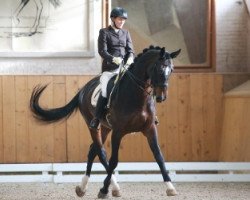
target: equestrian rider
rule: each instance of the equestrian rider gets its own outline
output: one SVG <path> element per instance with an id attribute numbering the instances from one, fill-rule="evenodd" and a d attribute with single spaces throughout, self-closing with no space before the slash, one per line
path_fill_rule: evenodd
<path id="1" fill-rule="evenodd" d="M 101 29 L 99 33 L 98 42 L 98 51 L 100 55 L 103 59 L 102 66 L 102 74 L 100 78 L 101 89 L 101 93 L 97 102 L 95 116 L 89 124 L 89 128 L 96 130 L 98 130 L 100 120 L 104 113 L 107 102 L 107 86 L 108 82 L 113 76 L 118 74 L 123 62 L 127 68 L 129 66 L 133 63 L 134 57 L 134 52 L 131 37 L 128 30 L 122 29 L 125 22 L 128 17 L 126 10 L 120 7 L 116 7 L 111 11 L 110 16 L 112 22 L 110 26 L 106 28 Z"/>

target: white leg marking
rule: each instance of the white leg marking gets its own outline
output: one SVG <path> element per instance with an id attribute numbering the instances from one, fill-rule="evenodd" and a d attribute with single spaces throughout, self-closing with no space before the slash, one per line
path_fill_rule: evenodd
<path id="1" fill-rule="evenodd" d="M 88 186 L 89 176 L 85 175 L 84 175 L 82 179 L 82 181 L 81 188 L 83 192 L 86 192 Z"/>
<path id="2" fill-rule="evenodd" d="M 166 183 L 167 189 L 171 190 L 175 189 L 172 183 L 170 181 L 168 182 L 164 182 Z"/>
<path id="3" fill-rule="evenodd" d="M 169 181 L 170 182 L 165 182 L 167 187 L 166 194 L 167 192 L 167 196 L 176 196 L 178 194 L 175 188 L 171 182 Z"/>
<path id="4" fill-rule="evenodd" d="M 118 186 L 117 180 L 115 176 L 116 175 L 112 175 L 111 180 L 111 184 L 113 189 L 111 190 L 119 191 L 120 189 L 119 184 Z"/>

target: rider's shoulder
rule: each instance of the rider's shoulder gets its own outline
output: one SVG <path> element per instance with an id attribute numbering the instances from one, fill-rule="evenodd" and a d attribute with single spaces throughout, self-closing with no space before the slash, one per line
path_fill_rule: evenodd
<path id="1" fill-rule="evenodd" d="M 105 28 L 101 28 L 100 31 L 100 33 L 103 33 L 108 32 L 112 30 L 112 28 L 113 27 L 109 26 Z"/>

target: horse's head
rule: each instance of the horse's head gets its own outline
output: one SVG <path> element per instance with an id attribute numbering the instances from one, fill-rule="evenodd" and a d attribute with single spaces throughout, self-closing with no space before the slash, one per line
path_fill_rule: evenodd
<path id="1" fill-rule="evenodd" d="M 152 86 L 153 86 L 153 92 L 157 102 L 161 102 L 165 100 L 167 97 L 168 80 L 174 68 L 173 62 L 172 59 L 178 56 L 181 50 L 181 49 L 171 53 L 165 52 L 165 48 L 161 48 L 158 54 L 158 58 L 154 62 L 150 68 L 148 68 L 148 76 L 150 77 Z"/>

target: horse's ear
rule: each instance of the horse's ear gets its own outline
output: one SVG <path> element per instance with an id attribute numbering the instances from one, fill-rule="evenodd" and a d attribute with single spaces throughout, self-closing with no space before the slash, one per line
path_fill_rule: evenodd
<path id="1" fill-rule="evenodd" d="M 176 51 L 171 53 L 170 56 L 172 59 L 175 58 L 180 54 L 181 50 L 182 49 L 180 49 Z"/>
<path id="2" fill-rule="evenodd" d="M 162 49 L 161 47 L 160 56 L 162 58 L 164 58 L 165 54 L 165 47 L 163 47 Z"/>

